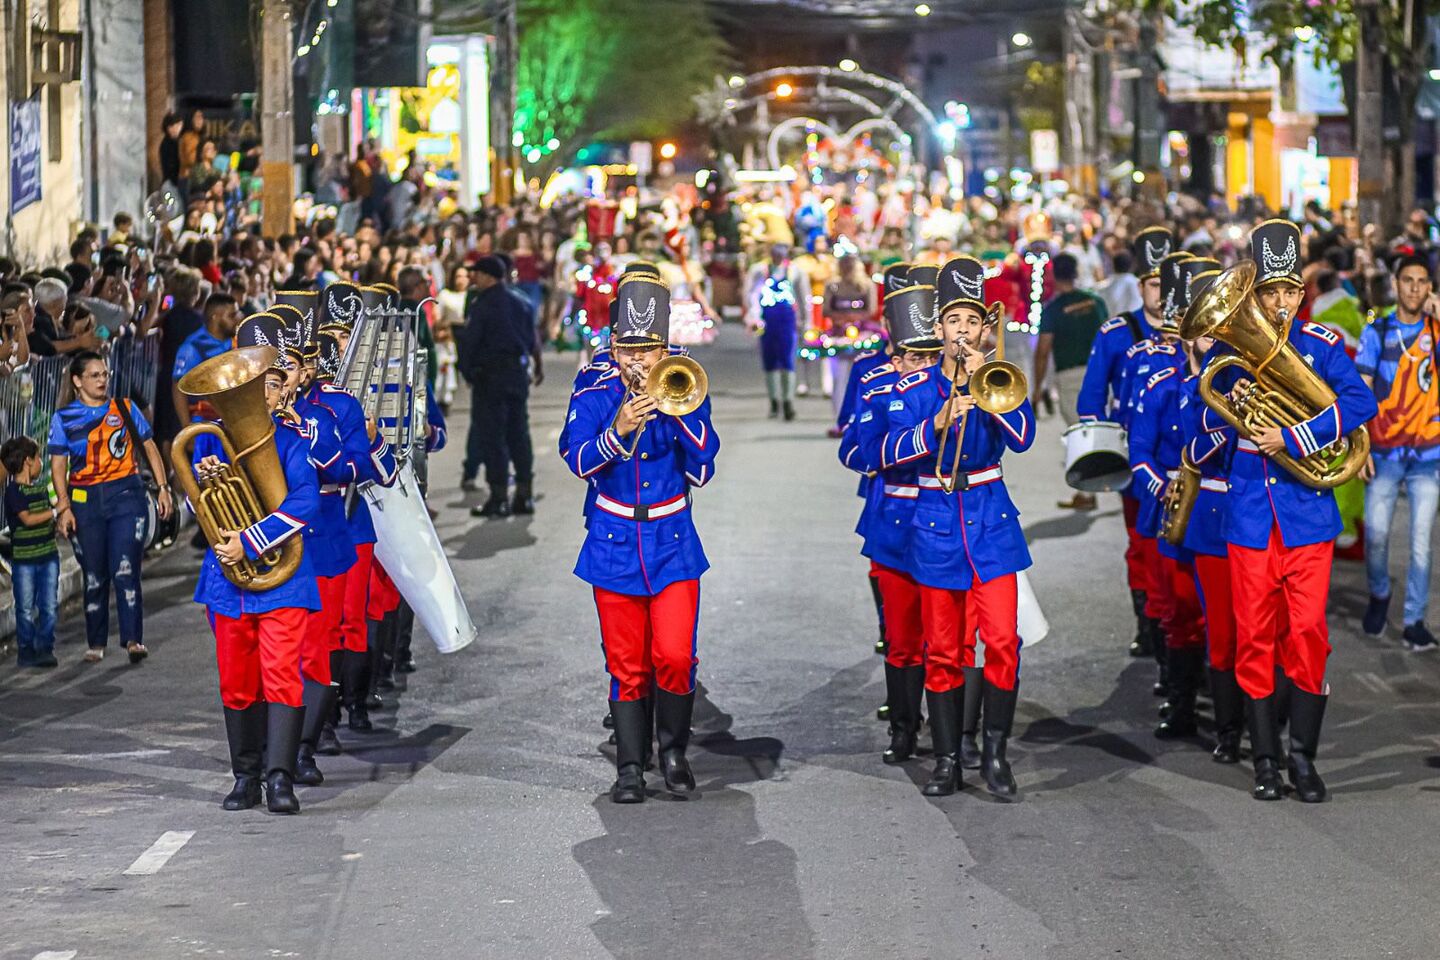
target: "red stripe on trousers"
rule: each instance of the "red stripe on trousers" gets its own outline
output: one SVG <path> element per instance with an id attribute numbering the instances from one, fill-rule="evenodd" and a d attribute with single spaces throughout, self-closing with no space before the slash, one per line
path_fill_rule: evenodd
<path id="1" fill-rule="evenodd" d="M 1145 556 L 1140 537 L 1136 528 L 1139 506 L 1139 500 L 1129 495 L 1122 495 L 1122 510 L 1127 536 L 1127 545 L 1124 555 L 1128 586 L 1131 590 L 1149 591 L 1149 573 L 1145 565 Z"/>
<path id="2" fill-rule="evenodd" d="M 1230 544 L 1231 587 L 1236 617 L 1236 678 L 1243 691 L 1255 699 L 1267 696 L 1274 690 L 1274 669 L 1277 659 L 1297 688 L 1316 694 L 1323 693 L 1326 664 L 1330 650 L 1326 613 L 1333 555 L 1333 541 L 1291 548 L 1284 545 L 1277 525 L 1272 525 L 1267 546 L 1258 550 Z M 1283 616 L 1288 612 L 1288 630 Z"/>
<path id="3" fill-rule="evenodd" d="M 371 579 L 370 572 L 373 562 L 374 544 L 356 544 L 357 560 L 345 574 L 345 591 L 341 622 L 342 649 L 363 653 L 367 648 L 367 635 L 366 614 Z"/>
<path id="4" fill-rule="evenodd" d="M 330 653 L 341 646 L 340 627 L 345 597 L 346 579 L 344 573 L 331 577 L 318 577 L 317 582 L 320 598 L 321 609 L 309 612 L 301 653 L 301 668 L 305 678 L 323 684 L 331 684 Z"/>
<path id="5" fill-rule="evenodd" d="M 1013 689 L 1018 675 L 1020 642 L 1017 630 L 1017 582 L 1014 574 L 1007 574 L 983 583 L 976 578 L 968 591 L 919 586 L 925 645 L 926 689 L 941 692 L 961 687 L 964 681 L 962 669 L 975 664 L 976 629 L 985 644 L 984 679 L 1000 689 Z"/>
<path id="6" fill-rule="evenodd" d="M 616 593 L 597 587 L 593 589 L 608 672 L 612 678 L 612 699 L 627 701 L 637 700 L 649 694 L 652 672 L 657 685 L 668 692 L 682 694 L 692 692 L 694 671 L 698 661 L 695 655 L 695 634 L 698 617 L 699 580 L 692 579 L 673 583 L 654 596 L 638 596 Z"/>
<path id="7" fill-rule="evenodd" d="M 881 591 L 888 649 L 885 662 L 896 667 L 918 666 L 924 662 L 924 642 L 920 595 L 920 587 L 910 575 L 886 566 L 872 563 L 873 574 L 877 579 Z"/>
<path id="8" fill-rule="evenodd" d="M 1193 567 L 1162 555 L 1160 574 L 1168 578 L 1170 607 L 1170 616 L 1164 623 L 1166 635 L 1166 645 L 1168 649 L 1183 649 L 1204 646 L 1204 620 Z"/>
<path id="9" fill-rule="evenodd" d="M 229 709 L 243 709 L 258 701 L 263 701 L 297 707 L 302 706 L 301 649 L 309 611 L 302 608 L 282 608 L 259 614 L 244 614 L 236 619 L 212 613 L 211 620 L 216 639 L 216 650 L 222 703 Z"/>
<path id="10" fill-rule="evenodd" d="M 1226 671 L 1234 669 L 1235 659 L 1236 621 L 1231 588 L 1231 570 L 1228 558 L 1197 554 L 1195 558 L 1195 569 L 1200 584 L 1208 645 L 1209 666 L 1217 670 Z"/>

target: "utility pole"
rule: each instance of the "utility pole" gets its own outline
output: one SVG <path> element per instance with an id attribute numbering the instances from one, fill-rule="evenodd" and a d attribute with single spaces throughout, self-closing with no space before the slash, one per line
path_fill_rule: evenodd
<path id="1" fill-rule="evenodd" d="M 1156 51 L 1158 40 L 1156 24 L 1153 16 L 1141 15 L 1137 53 L 1139 74 L 1135 98 L 1135 138 L 1134 167 L 1146 177 L 1141 189 L 1154 195 L 1163 196 L 1165 189 L 1160 177 L 1160 145 L 1159 63 Z M 1143 191 L 1137 188 L 1136 195 Z"/>
<path id="2" fill-rule="evenodd" d="M 1356 50 L 1356 102 L 1353 107 L 1356 147 L 1358 161 L 1357 212 L 1361 225 L 1374 224 L 1380 227 L 1383 236 L 1390 236 L 1390 231 L 1384 199 L 1385 171 L 1382 89 L 1383 64 L 1382 35 L 1378 13 L 1378 0 L 1356 0 L 1356 9 L 1359 25 L 1359 38 Z"/>
<path id="3" fill-rule="evenodd" d="M 293 0 L 259 0 L 263 5 L 261 11 L 261 64 L 260 97 L 263 189 L 262 196 L 262 233 L 272 239 L 293 230 L 294 168 L 294 112 L 292 77 L 293 49 Z"/>
<path id="4" fill-rule="evenodd" d="M 513 143 L 516 96 L 516 77 L 518 65 L 518 32 L 516 0 L 498 0 L 495 27 L 495 53 L 492 86 L 495 96 L 494 134 L 492 139 L 495 149 L 495 174 L 492 179 L 494 203 L 507 204 L 513 199 L 515 177 L 518 164 L 518 149 Z"/>

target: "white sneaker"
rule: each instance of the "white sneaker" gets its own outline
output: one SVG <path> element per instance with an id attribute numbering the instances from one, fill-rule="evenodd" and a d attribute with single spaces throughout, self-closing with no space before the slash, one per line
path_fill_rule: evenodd
<path id="1" fill-rule="evenodd" d="M 88 648 L 84 656 L 84 661 L 92 663 L 102 661 L 104 654 L 104 648 Z"/>

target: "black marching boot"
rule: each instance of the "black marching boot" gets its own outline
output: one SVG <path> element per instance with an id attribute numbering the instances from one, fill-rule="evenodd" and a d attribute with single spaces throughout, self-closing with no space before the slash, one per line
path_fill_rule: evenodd
<path id="1" fill-rule="evenodd" d="M 878 638 L 874 645 L 874 653 L 885 656 L 888 652 L 888 642 L 883 611 L 883 598 L 880 590 L 878 578 L 871 575 L 868 579 L 878 620 Z"/>
<path id="2" fill-rule="evenodd" d="M 345 650 L 343 660 L 342 683 L 342 695 L 345 707 L 348 713 L 348 726 L 351 731 L 368 733 L 375 730 L 369 718 L 367 702 L 369 686 L 368 682 L 369 652 Z"/>
<path id="3" fill-rule="evenodd" d="M 979 667 L 964 667 L 963 671 L 965 676 L 962 709 L 961 736 L 959 750 L 961 768 L 968 770 L 977 770 L 981 768 L 981 750 L 979 744 L 979 730 L 983 697 L 983 669 Z"/>
<path id="4" fill-rule="evenodd" d="M 1196 713 L 1196 700 L 1204 669 L 1204 647 L 1190 647 L 1181 649 L 1172 649 L 1168 651 L 1170 697 L 1163 712 L 1164 717 L 1155 730 L 1155 736 L 1160 739 L 1177 739 L 1195 736 L 1198 731 Z"/>
<path id="5" fill-rule="evenodd" d="M 1147 597 L 1145 591 L 1131 589 L 1132 605 L 1136 619 L 1136 634 L 1129 647 L 1129 654 L 1133 657 L 1150 657 L 1153 653 L 1153 638 L 1150 628 L 1150 622 L 1143 612 Z"/>
<path id="6" fill-rule="evenodd" d="M 934 746 L 935 764 L 931 777 L 922 789 L 922 795 L 936 797 L 953 795 L 961 787 L 961 770 L 957 754 L 959 735 L 959 717 L 963 692 L 959 687 L 945 692 L 926 691 Z"/>
<path id="7" fill-rule="evenodd" d="M 657 687 L 653 690 L 656 740 L 661 771 L 667 793 L 678 796 L 688 795 L 696 790 L 696 782 L 686 756 L 690 736 L 695 692 L 676 694 Z"/>
<path id="8" fill-rule="evenodd" d="M 1209 672 L 1215 719 L 1217 742 L 1211 756 L 1216 763 L 1234 764 L 1240 761 L 1240 747 L 1243 725 L 1243 695 L 1239 687 L 1233 670 L 1218 670 L 1211 668 Z"/>
<path id="9" fill-rule="evenodd" d="M 1274 694 L 1260 699 L 1245 697 L 1245 707 L 1250 733 L 1254 766 L 1254 784 L 1251 795 L 1258 800 L 1268 801 L 1281 800 L 1284 795 L 1284 784 L 1280 771 L 1281 747 Z"/>
<path id="10" fill-rule="evenodd" d="M 295 767 L 295 784 L 307 786 L 315 786 L 324 783 L 324 777 L 314 760 L 322 730 L 330 713 L 332 700 L 339 692 L 334 685 L 320 683 L 306 679 L 304 683 L 303 695 L 304 715 Z"/>
<path id="11" fill-rule="evenodd" d="M 1328 696 L 1310 693 L 1297 687 L 1292 687 L 1290 709 L 1290 751 L 1288 763 L 1289 778 L 1298 799 L 1306 803 L 1323 803 L 1328 795 L 1327 787 L 1314 765 Z"/>
<path id="12" fill-rule="evenodd" d="M 393 611 L 379 621 L 367 620 L 366 679 L 366 693 L 365 704 L 368 709 L 380 709 L 384 705 L 378 691 L 378 684 L 382 668 L 386 638 L 388 628 L 393 622 Z"/>
<path id="13" fill-rule="evenodd" d="M 244 709 L 223 708 L 233 775 L 235 779 L 234 786 L 222 802 L 222 809 L 229 811 L 249 810 L 261 802 L 261 783 L 264 773 L 262 769 L 262 752 L 265 735 L 265 703 L 257 702 Z"/>
<path id="14" fill-rule="evenodd" d="M 1277 728 L 1280 734 L 1282 751 L 1286 746 L 1285 732 L 1290 723 L 1293 683 L 1277 664 L 1274 669 L 1274 691 Z M 1284 759 L 1283 753 L 1280 759 Z"/>
<path id="15" fill-rule="evenodd" d="M 535 511 L 535 502 L 531 484 L 517 481 L 510 505 L 510 510 L 513 515 L 533 515 Z"/>
<path id="16" fill-rule="evenodd" d="M 923 692 L 923 666 L 899 667 L 886 662 L 885 674 L 890 725 L 890 743 L 882 755 L 882 762 L 891 765 L 902 763 L 915 755 L 917 742 L 919 704 L 917 696 L 913 702 L 907 684 L 913 682 L 912 677 L 917 675 Z"/>
<path id="17" fill-rule="evenodd" d="M 647 698 L 631 701 L 610 700 L 610 708 L 614 719 L 616 750 L 617 778 L 610 790 L 611 801 L 618 804 L 642 803 L 645 799 L 645 784 L 643 776 L 644 759 L 650 734 Z"/>
<path id="18" fill-rule="evenodd" d="M 343 671 L 344 653 L 341 649 L 332 651 L 329 655 L 332 681 L 331 685 L 335 693 L 329 700 L 329 707 L 320 732 L 315 752 L 320 755 L 341 755 L 342 747 L 335 731 L 341 720 L 340 702 L 341 698 L 341 682 Z"/>
<path id="19" fill-rule="evenodd" d="M 297 756 L 303 721 L 303 709 L 269 702 L 267 706 L 267 729 L 265 755 L 265 780 L 267 807 L 270 813 L 293 814 L 300 812 L 300 805 L 294 791 L 295 760 Z"/>
<path id="20" fill-rule="evenodd" d="M 1016 798 L 1017 788 L 1006 754 L 1018 697 L 1018 689 L 1003 690 L 987 682 L 984 686 L 983 721 L 982 776 L 990 793 L 1000 799 L 1009 800 Z"/>
<path id="21" fill-rule="evenodd" d="M 1153 618 L 1147 618 L 1153 646 L 1153 654 L 1158 670 L 1157 679 L 1152 689 L 1153 695 L 1167 698 L 1170 694 L 1168 652 L 1166 645 L 1166 635 L 1160 620 Z"/>

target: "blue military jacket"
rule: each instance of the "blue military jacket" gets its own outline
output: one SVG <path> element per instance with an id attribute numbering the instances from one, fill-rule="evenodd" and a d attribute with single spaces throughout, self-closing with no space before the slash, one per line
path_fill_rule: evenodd
<path id="1" fill-rule="evenodd" d="M 937 440 L 933 419 L 951 392 L 951 384 L 937 366 L 908 375 L 894 385 L 888 405 L 889 428 L 881 443 L 880 463 L 886 469 L 914 463 L 918 468 L 918 495 L 905 562 L 902 568 L 922 584 L 933 588 L 967 590 L 976 580 L 983 582 L 1030 567 L 1031 561 L 1016 507 L 999 477 L 947 494 L 940 488 L 937 472 Z M 1035 419 L 1028 399 L 1017 409 L 1005 415 L 991 415 L 976 409 L 970 412 L 962 449 L 961 470 L 971 474 L 997 470 L 1005 450 L 1024 452 L 1035 440 Z M 946 454 L 947 462 L 938 468 L 947 471 L 959 423 L 955 424 Z"/>
<path id="2" fill-rule="evenodd" d="M 1128 352 L 1122 374 L 1121 384 L 1119 420 L 1128 432 L 1132 429 L 1131 420 L 1139 395 L 1153 374 L 1168 367 L 1181 367 L 1184 357 L 1176 345 L 1148 339 L 1135 344 Z"/>
<path id="3" fill-rule="evenodd" d="M 633 456 L 626 455 L 611 425 L 627 392 L 616 369 L 601 374 L 593 384 L 573 393 L 559 447 L 569 469 L 591 485 L 593 493 L 586 505 L 587 534 L 574 571 L 577 577 L 601 589 L 633 596 L 654 596 L 674 582 L 699 578 L 709 567 L 690 513 L 690 490 L 711 480 L 720 442 L 711 420 L 708 398 L 696 411 L 682 417 L 658 416 L 647 424 Z M 635 442 L 632 434 L 622 445 Z M 647 519 L 636 514 L 658 514 Z"/>
<path id="4" fill-rule="evenodd" d="M 274 439 L 287 486 L 287 496 L 278 508 L 240 533 L 246 556 L 255 561 L 263 553 L 281 546 L 313 522 L 319 511 L 319 496 L 315 470 L 309 459 L 310 443 L 301 426 L 278 418 Z M 225 577 L 213 550 L 206 550 L 193 599 L 205 605 L 211 613 L 233 618 L 285 608 L 319 609 L 320 604 L 315 575 L 307 551 L 302 551 L 301 563 L 293 576 L 275 588 L 259 592 L 242 590 Z M 217 440 L 207 435 L 198 438 L 192 452 L 192 462 L 197 463 L 209 454 L 227 460 Z"/>
<path id="5" fill-rule="evenodd" d="M 1093 342 L 1081 388 L 1077 396 L 1077 413 L 1081 419 L 1118 420 L 1124 366 L 1127 352 L 1148 334 L 1151 328 L 1142 309 L 1114 317 L 1102 324 Z"/>
<path id="6" fill-rule="evenodd" d="M 398 473 L 393 452 L 380 431 L 372 441 L 369 437 L 364 413 L 358 401 L 346 391 L 329 383 L 315 382 L 304 398 L 310 403 L 328 410 L 334 418 L 345 455 L 338 469 L 337 489 L 327 488 L 326 497 L 334 496 L 344 503 L 344 487 L 350 484 L 372 482 L 389 487 Z M 357 497 L 347 521 L 354 544 L 368 544 L 377 541 L 368 506 L 362 497 Z"/>
<path id="7" fill-rule="evenodd" d="M 855 358 L 845 385 L 841 406 L 837 418 L 837 426 L 844 428 L 854 417 L 860 397 L 868 388 L 865 376 L 875 369 L 882 366 L 891 366 L 887 354 L 882 350 L 862 352 Z"/>
<path id="8" fill-rule="evenodd" d="M 297 398 L 294 405 L 310 441 L 309 458 L 316 471 L 320 489 L 320 507 L 316 517 L 305 531 L 305 548 L 316 576 L 328 578 L 344 574 L 358 559 L 344 508 L 344 500 L 338 486 L 348 480 L 351 469 L 346 459 L 336 420 L 329 409 L 302 396 Z"/>
<path id="9" fill-rule="evenodd" d="M 1182 428 L 1190 458 L 1201 472 L 1201 485 L 1186 530 L 1184 546 L 1194 553 L 1212 556 L 1227 556 L 1228 548 L 1224 535 L 1230 466 L 1234 452 L 1236 432 L 1228 427 L 1211 433 L 1204 431 L 1201 424 L 1206 408 L 1198 390 L 1199 377 L 1190 377 L 1182 382 Z"/>
<path id="10" fill-rule="evenodd" d="M 1179 381 L 1182 377 L 1179 368 L 1167 366 L 1152 374 L 1137 396 L 1129 427 L 1129 454 L 1133 478 L 1132 493 L 1140 503 L 1135 528 L 1143 536 L 1155 539 L 1163 512 L 1161 498 L 1168 481 L 1167 475 L 1180 466 L 1184 440 L 1181 416 Z"/>
<path id="11" fill-rule="evenodd" d="M 867 470 L 878 470 L 866 501 L 870 519 L 862 554 L 886 567 L 907 572 L 907 553 L 919 494 L 919 461 L 887 468 L 881 465 L 882 450 L 890 426 L 889 409 L 899 375 L 894 371 L 861 396 L 856 424 L 860 436 L 861 458 Z"/>
<path id="12" fill-rule="evenodd" d="M 855 424 L 859 397 L 882 383 L 893 383 L 897 376 L 896 368 L 887 358 L 878 354 L 865 354 L 864 358 L 868 359 L 867 368 L 856 375 L 853 369 L 849 382 L 858 391 L 856 404 L 841 421 L 842 435 L 839 454 L 842 463 L 860 473 L 856 494 L 868 502 L 871 494 L 873 467 L 852 467 L 849 460 L 857 455 L 860 439 Z M 882 362 L 874 362 L 877 356 Z M 866 516 L 862 512 L 862 523 Z"/>
<path id="13" fill-rule="evenodd" d="M 1341 532 L 1342 524 L 1333 491 L 1310 488 L 1258 450 L 1251 441 L 1238 439 L 1230 475 L 1225 538 L 1228 543 L 1259 550 L 1267 545 L 1272 527 L 1278 525 L 1283 544 L 1291 548 L 1332 540 Z M 1367 422 L 1377 414 L 1377 403 L 1345 351 L 1339 335 L 1323 325 L 1310 322 L 1292 324 L 1288 341 L 1336 394 L 1338 399 L 1311 418 L 1283 431 L 1286 449 L 1294 458 L 1322 449 Z M 1207 432 L 1220 432 L 1228 427 L 1213 410 L 1202 411 L 1202 428 Z M 1215 378 L 1214 385 L 1219 392 L 1228 392 L 1240 376 L 1232 367 Z M 1221 345 L 1211 351 L 1212 356 L 1228 350 Z"/>

